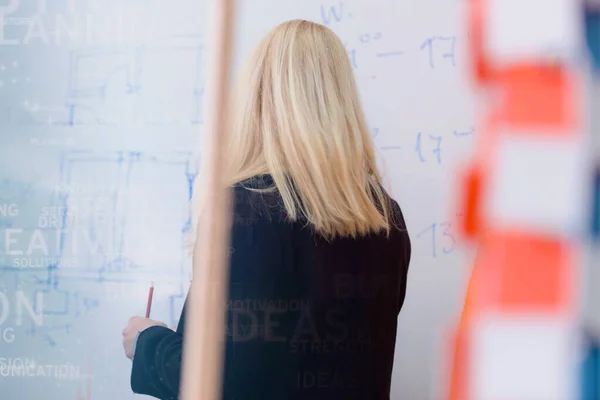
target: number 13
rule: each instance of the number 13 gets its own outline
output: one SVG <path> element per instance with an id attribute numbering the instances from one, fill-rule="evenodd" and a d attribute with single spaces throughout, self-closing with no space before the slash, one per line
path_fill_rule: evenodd
<path id="1" fill-rule="evenodd" d="M 443 245 L 442 250 L 446 255 L 452 253 L 455 249 L 457 243 L 454 237 L 451 232 L 452 224 L 448 222 L 443 222 L 445 223 L 433 224 L 431 225 L 424 230 L 417 234 L 417 238 L 419 238 L 429 231 L 431 231 L 432 251 L 432 255 L 435 259 L 437 256 L 437 238 L 436 231 L 438 227 L 442 229 L 441 235 L 443 240 L 445 238 L 450 240 L 451 244 L 447 247 Z"/>

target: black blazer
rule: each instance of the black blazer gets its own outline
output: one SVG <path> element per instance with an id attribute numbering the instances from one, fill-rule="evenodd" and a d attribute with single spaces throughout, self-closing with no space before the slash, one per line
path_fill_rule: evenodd
<path id="1" fill-rule="evenodd" d="M 248 188 L 264 188 L 273 184 L 271 177 L 265 174 L 234 186 L 235 203 L 231 243 L 231 266 L 227 312 L 225 367 L 222 394 L 223 400 L 285 400 L 308 399 L 346 400 L 350 399 L 371 400 L 389 399 L 398 314 L 404 302 L 411 246 L 401 211 L 397 203 L 392 200 L 396 225 L 388 239 L 384 234 L 375 234 L 356 239 L 340 238 L 328 242 L 313 233 L 307 223 L 286 221 L 286 214 L 277 192 L 259 193 Z M 156 326 L 144 330 L 139 336 L 133 361 L 131 387 L 135 393 L 146 394 L 161 399 L 178 399 L 185 314 L 185 305 L 176 331 Z"/>

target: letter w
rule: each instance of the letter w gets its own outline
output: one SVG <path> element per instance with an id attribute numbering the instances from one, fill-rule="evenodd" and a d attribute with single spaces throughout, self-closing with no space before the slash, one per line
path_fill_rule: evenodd
<path id="1" fill-rule="evenodd" d="M 337 22 L 341 22 L 343 15 L 343 2 L 339 2 L 339 7 L 332 6 L 331 5 L 327 11 L 326 6 L 321 5 L 321 14 L 324 25 L 329 25 L 333 18 Z"/>

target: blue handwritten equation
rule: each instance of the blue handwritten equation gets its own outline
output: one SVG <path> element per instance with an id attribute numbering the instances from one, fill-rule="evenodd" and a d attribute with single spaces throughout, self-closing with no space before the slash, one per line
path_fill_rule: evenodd
<path id="1" fill-rule="evenodd" d="M 422 230 L 416 235 L 417 239 L 426 238 L 431 242 L 431 254 L 433 258 L 436 258 L 440 255 L 448 255 L 453 253 L 457 246 L 457 241 L 452 230 L 452 222 L 442 222 L 440 223 L 434 223 Z"/>
<path id="2" fill-rule="evenodd" d="M 418 132 L 415 136 L 411 145 L 408 146 L 416 155 L 420 163 L 433 162 L 441 165 L 443 160 L 442 153 L 443 146 L 448 139 L 441 135 L 431 134 L 422 132 Z M 450 138 L 457 139 L 455 138 L 471 137 L 475 133 L 475 129 L 472 127 L 465 130 L 453 130 Z M 403 149 L 403 146 L 395 145 L 388 145 L 384 146 L 380 146 L 380 149 L 386 151 L 393 151 Z M 373 139 L 380 135 L 380 131 L 377 127 L 373 131 Z"/>
<path id="3" fill-rule="evenodd" d="M 455 52 L 457 36 L 434 36 L 426 39 L 420 46 L 420 50 L 426 52 L 428 61 L 430 68 L 435 68 L 437 62 L 440 58 L 450 60 L 452 66 L 456 67 Z"/>
<path id="4" fill-rule="evenodd" d="M 420 52 L 424 62 L 432 69 L 443 66 L 445 64 L 456 68 L 456 52 L 457 36 L 453 35 L 447 35 L 445 36 L 431 36 L 423 39 L 413 50 Z M 351 61 L 354 68 L 359 68 L 360 64 L 357 60 L 357 53 L 368 46 L 373 45 L 379 41 L 383 44 L 376 47 L 382 51 L 375 51 L 374 56 L 378 58 L 397 58 L 408 52 L 404 49 L 392 48 L 386 48 L 383 40 L 384 36 L 382 32 L 378 31 L 372 32 L 365 32 L 356 36 L 352 46 L 346 40 L 344 43 Z M 327 26 L 331 26 L 340 24 L 351 18 L 352 14 L 348 9 L 344 1 L 339 1 L 334 3 L 324 4 L 320 5 L 320 19 L 323 24 Z"/>
<path id="5" fill-rule="evenodd" d="M 321 19 L 324 25 L 329 25 L 334 22 L 338 23 L 343 21 L 345 16 L 347 18 L 352 16 L 352 14 L 347 12 L 344 8 L 344 1 L 340 1 L 333 5 L 327 5 L 323 4 L 320 6 L 321 12 Z"/>
<path id="6" fill-rule="evenodd" d="M 456 237 L 456 233 L 453 228 L 453 222 L 449 221 L 442 222 L 435 222 L 420 231 L 416 234 L 416 239 L 426 240 L 431 244 L 430 251 L 432 258 L 436 258 L 439 256 L 449 255 L 456 251 L 459 246 L 459 243 Z M 463 217 L 463 214 L 458 213 L 456 216 L 458 218 Z"/>

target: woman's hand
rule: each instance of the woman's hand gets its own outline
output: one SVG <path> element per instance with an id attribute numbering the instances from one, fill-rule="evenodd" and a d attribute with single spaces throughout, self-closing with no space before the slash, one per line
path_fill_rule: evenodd
<path id="1" fill-rule="evenodd" d="M 133 350 L 133 346 L 136 339 L 137 334 L 142 331 L 152 326 L 159 326 L 168 327 L 164 323 L 141 317 L 135 316 L 130 318 L 127 325 L 122 332 L 123 336 L 123 347 L 127 358 L 132 359 L 134 354 Z"/>

